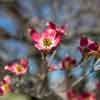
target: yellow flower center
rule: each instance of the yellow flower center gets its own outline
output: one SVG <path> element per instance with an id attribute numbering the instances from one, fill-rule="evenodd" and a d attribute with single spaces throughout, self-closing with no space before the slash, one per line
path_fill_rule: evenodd
<path id="1" fill-rule="evenodd" d="M 21 64 L 17 64 L 16 67 L 16 71 L 18 72 L 22 72 L 24 68 L 23 67 Z"/>
<path id="2" fill-rule="evenodd" d="M 64 64 L 65 68 L 67 69 L 71 69 L 73 64 L 69 63 L 71 62 L 66 61 Z"/>
<path id="3" fill-rule="evenodd" d="M 90 98 L 88 97 L 86 98 L 84 99 L 86 100 L 90 100 Z"/>
<path id="4" fill-rule="evenodd" d="M 6 83 L 6 84 L 3 85 L 4 91 L 5 92 L 9 92 L 10 90 L 10 85 Z"/>
<path id="5" fill-rule="evenodd" d="M 51 45 L 52 44 L 52 40 L 50 38 L 47 38 L 43 39 L 43 45 L 47 47 Z"/>

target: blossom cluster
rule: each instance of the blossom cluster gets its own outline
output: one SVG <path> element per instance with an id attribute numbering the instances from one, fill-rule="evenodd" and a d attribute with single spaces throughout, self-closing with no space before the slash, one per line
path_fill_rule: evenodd
<path id="1" fill-rule="evenodd" d="M 7 64 L 4 66 L 5 72 L 7 69 L 7 71 L 16 76 L 19 77 L 23 76 L 25 73 L 26 75 L 26 73 L 28 70 L 28 59 L 26 58 L 21 58 L 20 60 L 13 62 L 9 64 Z M 13 91 L 12 82 L 13 84 L 12 77 L 10 75 L 6 75 L 3 79 L 3 80 L 0 81 L 0 95 L 4 95 L 8 93 Z"/>
<path id="2" fill-rule="evenodd" d="M 47 27 L 41 32 L 37 32 L 33 27 L 29 27 L 28 30 L 28 36 L 29 34 L 31 38 L 35 48 L 44 54 L 48 55 L 48 53 L 49 53 L 57 48 L 63 38 L 65 30 L 63 25 L 61 26 L 59 26 L 55 24 L 52 22 L 47 22 Z M 99 43 L 96 42 L 84 36 L 80 38 L 80 46 L 78 47 L 83 59 L 82 61 L 87 60 L 91 55 L 95 56 L 96 60 L 94 61 L 96 61 L 93 67 L 94 67 L 94 70 L 98 70 L 100 67 L 100 47 Z M 5 65 L 4 68 L 5 70 L 18 77 L 20 77 L 24 75 L 28 72 L 28 59 L 26 58 L 22 58 L 18 60 L 11 63 Z M 70 71 L 78 64 L 78 61 L 73 57 L 69 55 L 67 56 L 66 56 L 61 60 L 59 64 L 52 64 L 48 62 L 48 72 L 52 72 L 56 70 L 65 70 L 69 72 Z M 68 95 L 69 100 L 96 100 L 95 94 L 94 94 L 90 92 L 84 92 L 81 94 L 80 95 L 75 92 L 71 91 L 72 92 L 67 92 L 67 97 Z M 0 81 L 0 95 L 4 95 L 13 90 L 12 83 L 12 79 L 11 77 L 7 75 L 7 77 L 6 75 L 2 81 Z M 99 86 L 97 83 L 97 87 Z"/>

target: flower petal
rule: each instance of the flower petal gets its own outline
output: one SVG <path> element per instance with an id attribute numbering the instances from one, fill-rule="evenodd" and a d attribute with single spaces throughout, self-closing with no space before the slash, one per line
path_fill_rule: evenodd
<path id="1" fill-rule="evenodd" d="M 89 38 L 87 38 L 88 40 L 88 45 L 89 45 L 95 42 L 96 41 L 94 41 Z"/>
<path id="2" fill-rule="evenodd" d="M 56 29 L 56 25 L 52 22 L 47 22 L 47 26 L 52 29 Z"/>
<path id="3" fill-rule="evenodd" d="M 53 64 L 52 64 L 48 67 L 48 71 L 53 71 L 57 69 L 57 65 Z"/>
<path id="4" fill-rule="evenodd" d="M 28 59 L 24 58 L 23 58 L 21 59 L 20 60 L 20 64 L 24 65 L 22 66 L 27 66 L 28 64 Z"/>
<path id="5" fill-rule="evenodd" d="M 33 38 L 31 39 L 35 42 L 38 42 L 39 41 L 41 37 L 39 36 L 41 35 L 37 33 L 33 33 L 31 37 Z"/>
<path id="6" fill-rule="evenodd" d="M 64 34 L 65 30 L 64 26 L 62 25 L 61 27 L 57 27 L 56 30 L 59 34 Z"/>
<path id="7" fill-rule="evenodd" d="M 48 28 L 44 31 L 44 35 L 42 36 L 46 37 L 48 36 L 55 37 L 56 35 L 56 30 L 49 28 Z"/>
<path id="8" fill-rule="evenodd" d="M 57 36 L 55 39 L 54 47 L 55 47 L 59 44 L 61 40 L 61 36 Z"/>
<path id="9" fill-rule="evenodd" d="M 1 85 L 0 87 L 0 96 L 2 96 L 4 92 L 3 91 Z"/>
<path id="10" fill-rule="evenodd" d="M 81 37 L 80 42 L 80 46 L 82 46 L 83 47 L 88 45 L 88 38 L 86 37 Z"/>
<path id="11" fill-rule="evenodd" d="M 4 67 L 6 71 L 7 70 L 11 72 L 14 72 L 14 67 L 16 66 L 15 62 L 14 64 L 8 65 L 7 65 Z"/>
<path id="12" fill-rule="evenodd" d="M 9 75 L 6 75 L 3 80 L 4 82 L 5 80 L 5 82 L 10 84 L 12 79 L 11 78 Z"/>
<path id="13" fill-rule="evenodd" d="M 90 50 L 97 50 L 99 46 L 98 45 L 96 42 L 91 43 L 88 47 L 89 49 Z"/>
<path id="14" fill-rule="evenodd" d="M 35 33 L 39 33 L 34 29 L 35 28 L 29 27 L 27 31 L 30 36 Z"/>
<path id="15" fill-rule="evenodd" d="M 35 47 L 40 50 L 44 49 L 43 48 L 40 44 L 35 44 Z"/>

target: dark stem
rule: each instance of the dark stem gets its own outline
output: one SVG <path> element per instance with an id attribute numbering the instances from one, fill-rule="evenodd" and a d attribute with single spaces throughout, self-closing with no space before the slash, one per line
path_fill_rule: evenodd
<path id="1" fill-rule="evenodd" d="M 42 61 L 41 68 L 40 66 L 40 71 L 38 75 L 40 85 L 39 86 L 39 91 L 38 89 L 36 94 L 39 96 L 39 98 L 44 97 L 47 92 L 48 94 L 48 76 L 47 78 L 48 70 L 48 65 L 46 57 L 47 56 L 43 53 L 41 53 Z"/>

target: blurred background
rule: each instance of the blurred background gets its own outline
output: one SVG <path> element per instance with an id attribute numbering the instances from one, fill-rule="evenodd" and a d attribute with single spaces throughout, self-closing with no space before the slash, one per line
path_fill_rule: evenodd
<path id="1" fill-rule="evenodd" d="M 32 22 L 37 28 L 42 27 L 44 22 L 48 20 L 56 23 L 59 25 L 64 24 L 68 29 L 69 33 L 65 32 L 66 36 L 62 44 L 58 49 L 57 47 L 57 53 L 56 57 L 53 62 L 53 63 L 57 63 L 63 58 L 66 53 L 69 53 L 74 56 L 79 61 L 81 57 L 78 51 L 76 55 L 74 53 L 76 49 L 72 49 L 74 47 L 78 46 L 79 42 L 79 38 L 81 35 L 85 35 L 90 37 L 97 41 L 100 41 L 100 0 L 0 0 L 0 67 L 1 67 L 5 64 L 16 59 L 27 56 L 29 59 L 29 65 L 30 63 L 29 71 L 31 74 L 35 74 L 37 72 L 39 64 L 40 64 L 40 59 L 39 52 L 34 49 L 31 41 L 29 37 L 27 37 L 27 30 L 28 24 Z M 9 95 L 2 97 L 0 97 L 0 100 L 28 100 L 29 97 L 25 95 L 13 94 L 9 94 Z M 70 51 L 71 48 L 72 51 Z"/>

